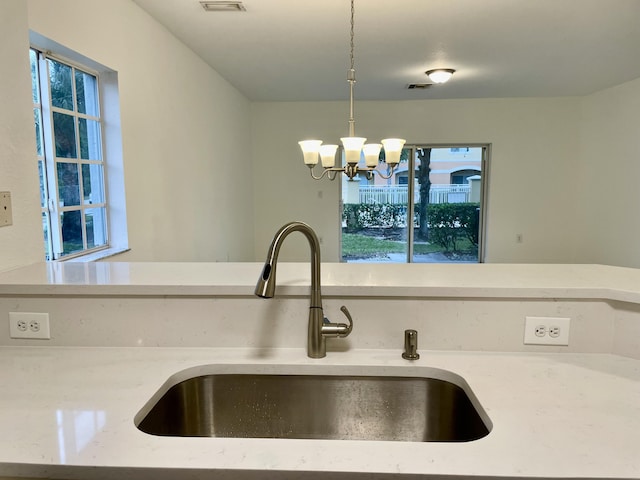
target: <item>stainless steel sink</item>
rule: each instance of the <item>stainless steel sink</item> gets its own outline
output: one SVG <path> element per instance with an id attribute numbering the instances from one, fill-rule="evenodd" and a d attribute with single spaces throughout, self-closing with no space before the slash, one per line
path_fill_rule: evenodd
<path id="1" fill-rule="evenodd" d="M 140 413 L 137 427 L 148 434 L 164 436 L 321 439 L 432 442 L 461 442 L 479 439 L 489 433 L 490 421 L 469 389 L 441 379 L 417 377 L 373 376 L 213 374 L 190 378 L 169 387 L 155 403 L 151 401 Z"/>

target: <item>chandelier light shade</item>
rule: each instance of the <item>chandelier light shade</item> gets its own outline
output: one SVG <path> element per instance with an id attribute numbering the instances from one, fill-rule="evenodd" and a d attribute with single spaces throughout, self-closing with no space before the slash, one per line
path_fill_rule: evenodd
<path id="1" fill-rule="evenodd" d="M 442 84 L 447 82 L 452 76 L 456 71 L 453 69 L 432 69 L 434 70 L 429 70 L 425 72 L 431 81 L 437 84 Z"/>
<path id="2" fill-rule="evenodd" d="M 303 152 L 304 163 L 311 167 L 315 166 L 318 162 L 318 158 L 320 147 L 323 141 L 319 140 L 307 140 L 298 142 Z"/>
<path id="3" fill-rule="evenodd" d="M 405 139 L 392 138 L 388 139 L 383 139 L 382 144 L 384 148 L 386 157 L 386 163 L 390 165 L 396 165 L 399 163 L 402 150 L 405 143 Z"/>
<path id="4" fill-rule="evenodd" d="M 333 181 L 339 172 L 344 173 L 351 180 L 360 173 L 371 179 L 374 173 L 388 180 L 394 174 L 394 170 L 399 163 L 402 149 L 406 140 L 393 138 L 385 139 L 379 143 L 365 144 L 367 139 L 355 136 L 354 101 L 354 85 L 356 81 L 354 65 L 354 0 L 350 0 L 351 7 L 350 28 L 350 68 L 347 74 L 347 80 L 349 84 L 350 100 L 349 132 L 348 137 L 341 138 L 346 163 L 345 167 L 336 167 L 335 163 L 338 146 L 333 144 L 323 146 L 321 140 L 307 140 L 298 142 L 303 152 L 304 163 L 308 166 L 312 177 L 318 180 L 326 176 Z M 386 174 L 377 169 L 382 148 L 384 148 L 387 170 Z M 321 158 L 322 172 L 319 176 L 314 174 L 314 168 Z M 363 155 L 365 160 L 365 166 L 360 166 L 360 162 Z"/>
<path id="5" fill-rule="evenodd" d="M 339 140 L 341 140 L 344 149 L 345 155 L 345 160 L 347 164 L 355 164 L 359 163 L 362 149 L 367 138 L 359 137 L 343 137 Z"/>
<path id="6" fill-rule="evenodd" d="M 336 153 L 339 145 L 333 144 L 327 144 L 325 145 L 321 145 L 319 151 L 321 159 L 322 167 L 325 168 L 331 168 L 335 166 L 335 161 Z"/>
<path id="7" fill-rule="evenodd" d="M 367 144 L 363 145 L 363 154 L 364 152 L 366 166 L 375 168 L 378 165 L 380 152 L 383 144 L 377 143 L 373 143 L 371 144 Z"/>

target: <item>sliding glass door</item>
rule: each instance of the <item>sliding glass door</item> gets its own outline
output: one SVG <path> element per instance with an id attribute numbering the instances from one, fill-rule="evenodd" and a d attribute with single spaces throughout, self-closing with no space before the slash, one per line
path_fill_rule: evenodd
<path id="1" fill-rule="evenodd" d="M 349 182 L 345 176 L 342 181 L 342 197 L 341 254 L 343 262 L 448 263 L 458 262 L 473 263 L 483 261 L 485 203 L 490 145 L 411 145 L 404 149 L 399 166 L 389 180 L 376 175 L 369 180 L 363 175 Z M 382 160 L 378 169 L 385 170 L 386 165 Z"/>

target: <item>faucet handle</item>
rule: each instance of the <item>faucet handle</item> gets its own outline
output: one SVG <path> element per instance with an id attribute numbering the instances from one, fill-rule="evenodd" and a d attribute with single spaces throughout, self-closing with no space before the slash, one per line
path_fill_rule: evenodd
<path id="1" fill-rule="evenodd" d="M 346 317 L 349 323 L 348 327 L 345 325 L 346 329 L 344 334 L 339 336 L 344 337 L 345 337 L 349 335 L 352 332 L 353 328 L 353 321 L 349 311 L 348 310 L 346 306 L 341 306 L 340 310 L 341 310 Z M 339 325 L 343 325 L 345 324 L 341 324 Z"/>
<path id="2" fill-rule="evenodd" d="M 321 328 L 321 334 L 325 337 L 339 337 L 343 338 L 348 336 L 352 332 L 353 328 L 353 321 L 351 316 L 346 306 L 342 306 L 340 309 L 347 318 L 349 325 L 342 323 L 332 323 L 325 317 L 323 320 L 323 324 Z"/>

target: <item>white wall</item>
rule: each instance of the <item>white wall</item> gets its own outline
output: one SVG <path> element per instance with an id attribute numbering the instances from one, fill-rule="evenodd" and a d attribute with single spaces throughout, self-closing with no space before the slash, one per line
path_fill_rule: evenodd
<path id="1" fill-rule="evenodd" d="M 579 223 L 581 236 L 576 244 L 581 262 L 589 262 L 595 259 L 600 263 L 640 268 L 640 187 L 640 78 L 627 83 L 595 93 L 582 99 L 582 114 L 581 161 L 575 172 L 575 181 L 580 184 Z"/>
<path id="2" fill-rule="evenodd" d="M 39 200 L 28 77 L 28 27 L 117 71 L 119 80 L 126 192 L 131 252 L 115 258 L 119 260 L 193 261 L 262 260 L 274 231 L 283 223 L 296 219 L 310 222 L 323 240 L 323 260 L 338 261 L 339 182 L 313 182 L 302 163 L 297 141 L 310 136 L 336 140 L 347 131 L 347 102 L 299 103 L 249 103 L 241 94 L 130 0 L 28 0 L 3 0 L 0 4 L 0 60 L 4 68 L 0 83 L 0 191 L 12 191 L 15 225 L 0 228 L 0 271 L 41 260 L 43 252 L 39 218 Z M 640 267 L 638 204 L 640 97 L 640 79 L 584 97 L 536 99 L 484 99 L 399 102 L 356 102 L 357 132 L 372 139 L 398 135 L 412 142 L 492 142 L 488 223 L 487 262 L 591 262 Z M 282 259 L 307 260 L 309 251 L 302 236 L 295 236 L 282 251 Z M 516 244 L 515 233 L 523 233 L 524 243 Z"/>
<path id="3" fill-rule="evenodd" d="M 239 92 L 171 34 L 130 0 L 55 0 L 29 0 L 28 19 L 32 30 L 118 72 L 130 252 L 115 258 L 120 261 L 211 261 L 244 260 L 252 256 L 253 244 L 251 179 L 241 173 L 250 169 L 249 127 L 250 103 Z M 27 33 L 24 24 L 19 33 L 24 37 Z M 20 48 L 26 59 L 26 44 Z"/>
<path id="4" fill-rule="evenodd" d="M 540 99 L 479 99 L 396 102 L 356 102 L 356 134 L 373 139 L 400 136 L 410 143 L 492 143 L 489 179 L 487 262 L 571 263 L 574 259 L 574 234 L 567 224 L 575 210 L 576 189 L 581 187 L 572 180 L 578 161 L 580 98 L 544 98 Z M 255 248 L 257 259 L 261 259 L 275 230 L 284 222 L 295 219 L 306 221 L 315 227 L 324 240 L 323 253 L 325 261 L 338 261 L 339 182 L 312 181 L 303 163 L 297 140 L 314 137 L 336 142 L 347 132 L 348 104 L 341 102 L 317 103 L 253 103 L 253 148 L 255 179 Z M 282 259 L 303 260 L 309 256 L 303 237 L 282 249 Z M 523 233 L 524 243 L 516 243 L 516 233 Z"/>
<path id="5" fill-rule="evenodd" d="M 0 44 L 0 63 L 2 70 L 0 77 L 0 191 L 9 191 L 12 197 L 13 225 L 0 228 L 0 271 L 41 260 L 44 256 L 44 247 L 40 215 L 38 176 L 30 83 L 30 75 L 28 55 L 29 40 L 27 26 L 27 8 L 24 0 L 3 0 L 0 4 L 0 30 L 2 37 Z"/>

